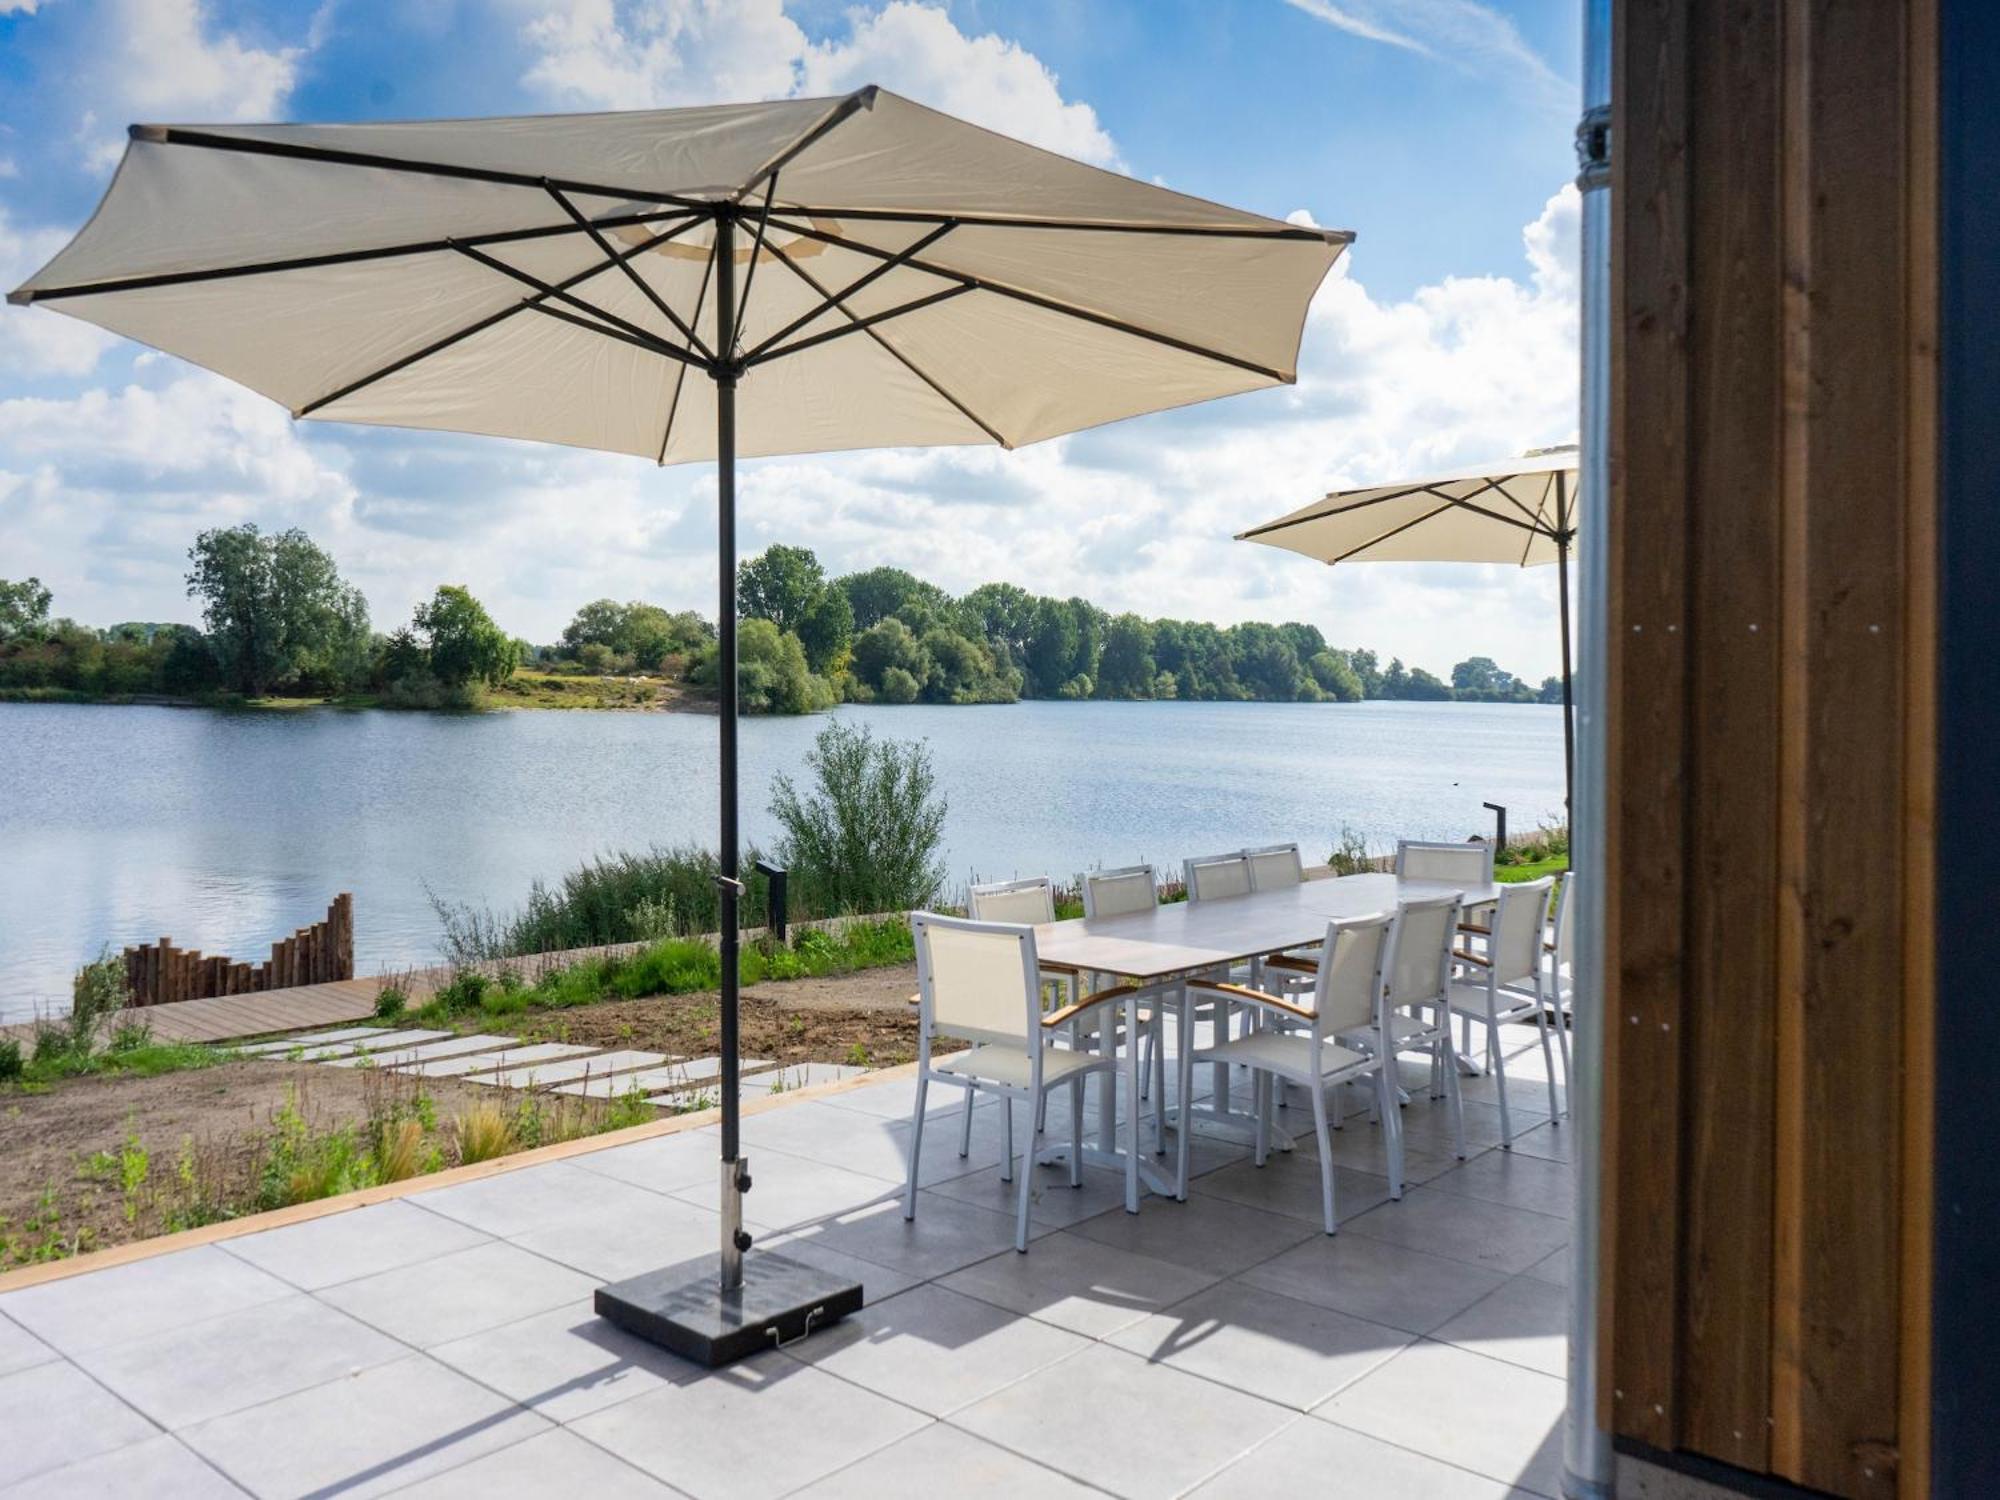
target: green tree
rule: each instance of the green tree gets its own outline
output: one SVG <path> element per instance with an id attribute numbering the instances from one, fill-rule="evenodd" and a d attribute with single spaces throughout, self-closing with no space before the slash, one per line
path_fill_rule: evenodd
<path id="1" fill-rule="evenodd" d="M 331 557 L 297 529 L 264 536 L 253 523 L 201 532 L 190 551 L 189 596 L 201 598 L 209 640 L 226 682 L 247 695 L 259 695 L 280 684 L 304 681 L 331 688 L 349 687 L 364 668 L 369 640 L 367 607 L 360 593 L 343 582 Z"/>
<path id="2" fill-rule="evenodd" d="M 1560 705 L 1563 701 L 1563 681 L 1560 676 L 1552 675 L 1544 679 L 1535 697 L 1538 703 Z"/>
<path id="3" fill-rule="evenodd" d="M 770 812 L 784 831 L 777 850 L 798 888 L 803 909 L 836 913 L 898 912 L 930 904 L 945 876 L 940 856 L 947 801 L 937 790 L 929 753 L 921 741 L 878 740 L 867 730 L 834 721 L 821 730 L 806 759 L 817 785 L 803 793 L 786 774 L 775 777 Z"/>
<path id="4" fill-rule="evenodd" d="M 924 633 L 919 644 L 923 656 L 929 660 L 929 671 L 923 683 L 923 697 L 930 702 L 963 704 L 1012 702 L 1017 696 L 1011 684 L 997 673 L 991 654 L 982 644 L 944 626 L 935 626 Z"/>
<path id="5" fill-rule="evenodd" d="M 1253 698 L 1265 701 L 1294 701 L 1320 697 L 1319 690 L 1306 673 L 1294 649 L 1277 627 L 1261 622 L 1245 622 L 1231 627 L 1228 633 L 1237 679 Z"/>
<path id="6" fill-rule="evenodd" d="M 876 701 L 894 705 L 905 705 L 917 702 L 922 686 L 911 672 L 899 666 L 890 666 L 882 673 L 880 684 L 875 690 Z"/>
<path id="7" fill-rule="evenodd" d="M 823 570 L 814 553 L 808 549 L 778 544 L 741 563 L 738 569 L 738 613 L 741 618 L 764 618 L 776 624 L 781 632 L 798 633 L 826 586 Z"/>
<path id="8" fill-rule="evenodd" d="M 1317 653 L 1306 662 L 1307 669 L 1325 696 L 1343 702 L 1359 701 L 1364 696 L 1361 680 L 1351 664 L 1346 653 L 1328 649 Z"/>
<path id="9" fill-rule="evenodd" d="M 771 620 L 755 618 L 740 622 L 737 633 L 737 657 L 739 710 L 746 714 L 795 714 L 820 712 L 832 706 L 835 697 L 825 680 L 811 673 L 797 635 L 781 631 Z M 704 649 L 688 676 L 695 685 L 713 691 L 719 685 L 719 646 L 712 644 Z"/>
<path id="10" fill-rule="evenodd" d="M 1153 630 L 1148 623 L 1135 614 L 1127 613 L 1112 618 L 1106 627 L 1095 682 L 1096 696 L 1109 699 L 1145 699 L 1153 696 L 1158 669 L 1152 652 Z"/>
<path id="11" fill-rule="evenodd" d="M 1085 650 L 1080 620 L 1067 602 L 1050 598 L 1037 598 L 1021 664 L 1025 669 L 1030 697 L 1050 698 L 1058 696 L 1065 683 L 1077 674 L 1076 661 Z"/>
<path id="12" fill-rule="evenodd" d="M 836 587 L 828 586 L 821 590 L 797 630 L 809 664 L 816 673 L 830 674 L 844 667 L 855 633 L 854 615 L 847 593 Z"/>
<path id="13" fill-rule="evenodd" d="M 920 633 L 950 611 L 951 599 L 940 589 L 899 568 L 885 566 L 843 576 L 834 583 L 848 596 L 856 629 L 863 632 L 888 616 L 897 616 L 915 632 Z"/>
<path id="14" fill-rule="evenodd" d="M 868 688 L 878 690 L 883 686 L 886 673 L 892 669 L 902 670 L 919 686 L 929 678 L 930 663 L 916 637 L 900 618 L 889 615 L 862 631 L 854 640 L 851 652 L 852 669 L 858 681 Z"/>
<path id="15" fill-rule="evenodd" d="M 1376 652 L 1369 649 L 1355 649 L 1347 653 L 1348 659 L 1361 683 L 1364 698 L 1374 698 L 1382 696 L 1383 675 Z"/>
<path id="16" fill-rule="evenodd" d="M 413 618 L 414 629 L 425 642 L 428 671 L 448 689 L 461 689 L 475 683 L 496 687 L 512 675 L 519 663 L 516 644 L 494 623 L 482 604 L 462 585 L 442 585 L 429 602 L 418 605 Z"/>
<path id="17" fill-rule="evenodd" d="M 36 577 L 31 576 L 17 583 L 0 578 L 0 643 L 23 639 L 40 638 L 48 623 L 52 594 Z"/>

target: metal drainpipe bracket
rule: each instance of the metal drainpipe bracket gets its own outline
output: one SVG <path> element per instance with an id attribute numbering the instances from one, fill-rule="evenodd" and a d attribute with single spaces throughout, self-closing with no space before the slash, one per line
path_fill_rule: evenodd
<path id="1" fill-rule="evenodd" d="M 1576 127 L 1575 142 L 1579 171 L 1575 181 L 1580 191 L 1586 192 L 1610 186 L 1612 141 L 1611 111 L 1608 105 L 1599 105 L 1585 111 Z"/>

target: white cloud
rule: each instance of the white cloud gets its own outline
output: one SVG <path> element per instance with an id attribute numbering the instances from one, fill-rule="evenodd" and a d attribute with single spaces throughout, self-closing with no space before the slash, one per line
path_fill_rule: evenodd
<path id="1" fill-rule="evenodd" d="M 106 0 L 91 30 L 105 45 L 94 51 L 82 79 L 92 103 L 77 134 L 93 166 L 104 167 L 114 164 L 123 147 L 122 126 L 135 121 L 252 121 L 278 118 L 296 82 L 306 46 L 259 46 L 215 25 L 202 0 Z"/>
<path id="2" fill-rule="evenodd" d="M 847 34 L 816 43 L 786 14 L 781 0 L 565 0 L 559 4 L 530 3 L 522 34 L 532 56 L 524 82 L 563 107 L 640 108 L 795 95 L 833 95 L 874 82 L 966 119 L 1095 164 L 1118 165 L 1117 148 L 1089 105 L 1064 99 L 1057 78 L 1034 54 L 994 33 L 965 35 L 942 8 L 907 0 L 849 13 Z"/>
<path id="3" fill-rule="evenodd" d="M 1467 72 L 1495 76 L 1515 76 L 1544 93 L 1574 103 L 1577 94 L 1527 42 L 1513 20 L 1494 7 L 1474 0 L 1285 0 L 1296 9 L 1353 36 L 1423 55 Z"/>
<path id="4" fill-rule="evenodd" d="M 13 14 L 32 15 L 37 12 L 38 0 L 0 0 L 0 16 Z"/>
<path id="5" fill-rule="evenodd" d="M 87 375 L 95 367 L 101 354 L 115 342 L 112 336 L 81 320 L 38 314 L 31 308 L 7 307 L 0 309 L 0 374 L 34 377 Z M 54 229 L 24 230 L 14 225 L 0 206 L 0 291 L 17 286 L 48 261 L 69 238 L 68 232 Z"/>

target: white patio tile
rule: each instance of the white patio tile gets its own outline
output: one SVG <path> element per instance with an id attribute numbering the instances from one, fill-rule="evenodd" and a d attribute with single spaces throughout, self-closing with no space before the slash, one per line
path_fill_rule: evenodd
<path id="1" fill-rule="evenodd" d="M 794 1240 L 826 1247 L 926 1280 L 941 1276 L 1014 1245 L 1014 1219 L 921 1191 L 915 1220 L 904 1221 L 900 1201 L 893 1199 L 822 1221 L 804 1229 L 772 1238 L 768 1246 L 780 1249 Z M 1030 1223 L 1030 1241 L 1053 1231 Z"/>
<path id="2" fill-rule="evenodd" d="M 76 1362 L 115 1394 L 165 1428 L 175 1430 L 403 1357 L 408 1351 L 404 1345 L 305 1294 L 241 1309 L 177 1330 L 80 1354 Z"/>
<path id="3" fill-rule="evenodd" d="M 633 1090 L 644 1093 L 631 1075 L 665 1061 L 664 1054 L 639 1051 L 620 1050 L 545 1062 L 533 1062 L 474 1077 L 473 1081 L 520 1088 L 536 1088 L 594 1080 L 610 1082 L 619 1094 Z"/>
<path id="4" fill-rule="evenodd" d="M 133 1444 L 158 1434 L 156 1426 L 74 1366 L 61 1362 L 19 1371 L 0 1380 L 0 1475 L 0 1485 L 14 1484 L 53 1469 Z"/>
<path id="5" fill-rule="evenodd" d="M 839 1081 L 864 1074 L 869 1069 L 850 1065 L 819 1062 L 808 1062 L 777 1067 L 742 1078 L 740 1083 L 741 1097 L 747 1098 L 794 1091 Z"/>
<path id="6" fill-rule="evenodd" d="M 570 1159 L 568 1165 L 664 1194 L 705 1184 L 713 1190 L 719 1182 L 720 1134 L 713 1126 L 695 1130 L 686 1130 L 625 1145 L 588 1152 Z"/>
<path id="7" fill-rule="evenodd" d="M 1452 1194 L 1428 1186 L 1412 1189 L 1400 1203 L 1387 1204 L 1342 1228 L 1347 1232 L 1462 1261 L 1506 1275 L 1523 1271 L 1569 1241 L 1569 1226 L 1566 1220 Z"/>
<path id="8" fill-rule="evenodd" d="M 56 1359 L 56 1351 L 9 1318 L 0 1315 L 0 1376 Z"/>
<path id="9" fill-rule="evenodd" d="M 1238 1282 L 1224 1281 L 1114 1334 L 1108 1342 L 1144 1357 L 1303 1412 L 1395 1355 L 1415 1336 Z"/>
<path id="10" fill-rule="evenodd" d="M 661 1086 L 658 1080 L 664 1075 L 671 1076 L 672 1067 L 682 1060 L 666 1055 L 657 1055 L 654 1062 L 665 1065 L 645 1068 L 642 1076 L 595 1074 L 577 1081 L 558 1084 L 555 1092 L 586 1097 L 610 1098 L 622 1095 L 635 1089 L 642 1093 L 656 1092 Z"/>
<path id="11" fill-rule="evenodd" d="M 294 1050 L 381 1035 L 384 1028 L 368 1026 L 356 1026 L 292 1035 L 266 1041 L 235 1045 L 234 1050 L 253 1056 L 283 1055 Z"/>
<path id="12" fill-rule="evenodd" d="M 432 1357 L 556 1421 L 565 1422 L 669 1384 L 698 1378 L 703 1368 L 624 1332 L 597 1316 L 589 1298 L 432 1348 Z"/>
<path id="13" fill-rule="evenodd" d="M 850 1212 L 901 1194 L 900 1184 L 772 1150 L 745 1152 L 754 1186 L 744 1199 L 744 1215 L 753 1222 L 775 1229 L 799 1226 L 828 1215 Z M 714 1207 L 720 1199 L 713 1169 L 704 1182 L 671 1195 L 701 1207 Z"/>
<path id="14" fill-rule="evenodd" d="M 508 1244 L 493 1243 L 331 1287 L 319 1294 L 327 1302 L 408 1344 L 428 1348 L 588 1297 L 596 1285 L 591 1277 Z"/>
<path id="15" fill-rule="evenodd" d="M 875 1118 L 821 1101 L 810 1101 L 752 1116 L 742 1123 L 746 1150 L 774 1149 L 892 1181 L 905 1180 L 912 1122 Z M 985 1169 L 997 1169 L 1002 1153 L 1002 1128 L 999 1109 L 975 1109 L 971 1154 L 959 1157 L 958 1114 L 926 1119 L 919 1174 L 920 1186 Z M 1025 1142 L 1017 1130 L 1017 1151 Z"/>
<path id="16" fill-rule="evenodd" d="M 694 1090 L 715 1091 L 719 1078 L 721 1060 L 715 1056 L 678 1061 L 661 1068 L 648 1070 L 635 1076 L 631 1085 L 647 1093 L 673 1094 Z M 767 1060 L 745 1058 L 740 1061 L 740 1074 L 771 1066 Z"/>
<path id="17" fill-rule="evenodd" d="M 364 1061 L 371 1066 L 384 1069 L 399 1069 L 435 1059 L 494 1051 L 519 1045 L 517 1039 L 501 1035 L 476 1034 L 468 1036 L 447 1037 L 442 1040 L 334 1059 L 328 1065 L 346 1067 L 361 1066 Z"/>
<path id="18" fill-rule="evenodd" d="M 303 1289 L 313 1290 L 458 1252 L 487 1242 L 487 1236 L 471 1227 L 419 1207 L 409 1200 L 392 1200 L 226 1241 L 219 1248 Z"/>
<path id="19" fill-rule="evenodd" d="M 1063 1475 L 946 1424 L 935 1423 L 799 1491 L 800 1500 L 878 1500 L 897 1495 L 950 1496 L 954 1500 L 1012 1500 L 1021 1496 L 1047 1497 L 1051 1500 L 1080 1500 L 1098 1493 Z"/>
<path id="20" fill-rule="evenodd" d="M 1572 1212 L 1575 1176 L 1570 1166 L 1514 1151 L 1496 1150 L 1487 1152 L 1433 1179 L 1429 1185 L 1435 1190 L 1502 1204 L 1567 1220 Z"/>
<path id="21" fill-rule="evenodd" d="M 1550 1497 L 1559 1494 L 1565 1382 L 1441 1343 L 1421 1341 L 1315 1409 L 1314 1416 Z"/>
<path id="22" fill-rule="evenodd" d="M 681 1493 L 568 1431 L 559 1429 L 537 1435 L 396 1492 L 413 1500 L 548 1500 L 552 1497 L 586 1497 L 590 1500 L 685 1500 Z"/>
<path id="23" fill-rule="evenodd" d="M 1403 1125 L 1406 1147 L 1437 1159 L 1455 1160 L 1455 1146 L 1447 1101 L 1419 1099 L 1403 1110 Z M 1463 1098 L 1464 1134 L 1469 1155 L 1500 1144 L 1503 1138 L 1497 1106 L 1468 1096 Z M 1518 1109 L 1512 1111 L 1517 1140 L 1545 1121 L 1547 1114 Z"/>
<path id="24" fill-rule="evenodd" d="M 1190 1181 L 1190 1193 L 1219 1198 L 1297 1219 L 1323 1232 L 1324 1224 L 1320 1165 L 1316 1158 L 1300 1152 L 1284 1156 L 1272 1156 L 1261 1170 L 1251 1160 L 1239 1161 Z M 1342 1223 L 1390 1199 L 1388 1179 L 1335 1164 L 1334 1175 L 1336 1224 Z"/>
<path id="25" fill-rule="evenodd" d="M 719 1239 L 719 1211 L 602 1178 L 597 1180 L 618 1193 L 601 1195 L 587 1211 L 553 1216 L 544 1227 L 516 1236 L 512 1243 L 577 1270 L 598 1281 L 618 1280 L 664 1266 L 678 1265 L 716 1252 Z M 762 1239 L 763 1227 L 753 1218 L 750 1228 Z"/>
<path id="26" fill-rule="evenodd" d="M 1231 1275 L 1278 1253 L 1321 1231 L 1298 1219 L 1192 1193 L 1186 1203 L 1156 1198 L 1146 1200 L 1137 1216 L 1118 1210 L 1083 1222 L 1070 1231 L 1117 1248 L 1205 1271 L 1217 1276 Z"/>
<path id="27" fill-rule="evenodd" d="M 548 1227 L 551 1223 L 615 1211 L 646 1199 L 645 1191 L 567 1162 L 553 1162 L 518 1169 L 413 1195 L 408 1201 L 428 1211 L 462 1222 L 487 1234 L 509 1237 Z"/>
<path id="28" fill-rule="evenodd" d="M 886 1446 L 927 1424 L 919 1413 L 774 1352 L 747 1360 L 687 1385 L 664 1388 L 577 1420 L 572 1427 L 581 1436 L 701 1500 L 763 1500 L 784 1494 Z"/>
<path id="29" fill-rule="evenodd" d="M 590 1047 L 556 1043 L 537 1043 L 528 1045 L 426 1061 L 401 1070 L 429 1077 L 465 1077 L 523 1063 L 551 1060 L 591 1053 L 598 1050 Z"/>
<path id="30" fill-rule="evenodd" d="M 245 1307 L 292 1295 L 291 1285 L 213 1247 L 200 1247 L 56 1281 L 0 1296 L 0 1312 L 64 1353 L 74 1353 L 165 1332 Z"/>
<path id="31" fill-rule="evenodd" d="M 830 1329 L 798 1344 L 791 1352 L 798 1360 L 908 1405 L 941 1417 L 1091 1347 L 1089 1341 L 1053 1326 L 929 1284 L 874 1303 Z"/>
<path id="32" fill-rule="evenodd" d="M 1427 1332 L 1504 1283 L 1503 1275 L 1345 1231 L 1335 1237 L 1317 1236 L 1243 1273 L 1244 1283 L 1414 1333 Z"/>
<path id="33" fill-rule="evenodd" d="M 1573 1162 L 1574 1127 L 1566 1123 L 1552 1123 L 1538 1125 L 1533 1129 L 1517 1133 L 1513 1146 L 1513 1153 L 1566 1163 Z"/>
<path id="34" fill-rule="evenodd" d="M 34 1476 L 17 1486 L 0 1487 L 0 1496 L 8 1500 L 240 1500 L 247 1493 L 172 1436 L 162 1434 Z"/>
<path id="35" fill-rule="evenodd" d="M 1571 1246 L 1566 1245 L 1543 1260 L 1532 1265 L 1522 1274 L 1566 1288 L 1570 1283 Z"/>
<path id="36" fill-rule="evenodd" d="M 870 1304 L 884 1300 L 920 1284 L 924 1278 L 857 1258 L 810 1239 L 795 1236 L 786 1240 L 773 1236 L 771 1243 L 776 1252 L 788 1258 L 825 1271 L 862 1287 L 865 1300 Z M 760 1253 L 765 1243 L 762 1239 L 752 1255 Z"/>
<path id="37" fill-rule="evenodd" d="M 1433 1331 L 1432 1338 L 1484 1355 L 1520 1365 L 1560 1379 L 1567 1376 L 1568 1292 L 1565 1288 L 1524 1274 L 1514 1278 Z"/>
<path id="38" fill-rule="evenodd" d="M 911 1076 L 868 1085 L 831 1096 L 820 1102 L 883 1119 L 908 1120 L 913 1116 L 917 1081 Z M 927 1092 L 926 1113 L 930 1115 L 954 1111 L 965 1106 L 966 1091 L 957 1087 L 948 1087 L 934 1083 Z M 974 1094 L 975 1107 L 986 1107 L 994 1102 L 991 1096 Z"/>
<path id="39" fill-rule="evenodd" d="M 1112 1209 L 1123 1209 L 1125 1186 L 1122 1174 L 1104 1168 L 1086 1167 L 1082 1187 L 1071 1188 L 1066 1162 L 1036 1166 L 1031 1191 L 1031 1221 L 1055 1227 L 1069 1227 Z M 935 1183 L 927 1191 L 1011 1216 L 1016 1210 L 1019 1181 L 1003 1182 L 994 1167 Z"/>
<path id="40" fill-rule="evenodd" d="M 548 1427 L 547 1422 L 423 1356 L 413 1356 L 192 1427 L 180 1435 L 185 1443 L 260 1498 L 335 1493 L 343 1500 L 365 1500 L 459 1466 L 484 1453 L 513 1445 Z"/>
<path id="41" fill-rule="evenodd" d="M 1468 1471 L 1323 1421 L 1302 1418 L 1192 1492 L 1194 1500 L 1268 1500 L 1281 1495 L 1313 1495 L 1329 1492 L 1337 1475 L 1338 1493 L 1374 1500 L 1507 1500 L 1510 1487 Z"/>
<path id="42" fill-rule="evenodd" d="M 1070 1233 L 1059 1233 L 1034 1241 L 1027 1256 L 1008 1250 L 943 1277 L 939 1285 L 1092 1338 L 1103 1338 L 1215 1282 L 1213 1274 L 1118 1250 Z"/>
<path id="43" fill-rule="evenodd" d="M 1060 1378 L 1024 1380 L 955 1415 L 951 1423 L 1079 1480 L 1127 1497 L 1175 1496 L 1284 1426 L 1292 1415 L 1288 1410 L 1105 1345 L 1097 1345 L 1060 1366 Z"/>

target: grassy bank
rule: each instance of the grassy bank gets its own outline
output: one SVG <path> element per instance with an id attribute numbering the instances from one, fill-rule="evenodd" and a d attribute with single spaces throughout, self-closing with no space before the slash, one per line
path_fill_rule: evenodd
<path id="1" fill-rule="evenodd" d="M 658 678 L 597 676 L 520 670 L 498 687 L 484 690 L 472 706 L 477 709 L 585 709 L 643 711 L 680 710 L 709 711 L 712 705 L 690 700 L 682 684 Z M 223 692 L 180 696 L 155 694 L 95 693 L 61 687 L 0 687 L 0 703 L 53 703 L 125 706 L 140 705 L 283 711 L 328 707 L 357 709 L 397 708 L 380 694 L 366 693 L 327 697 L 271 695 L 252 698 Z"/>

